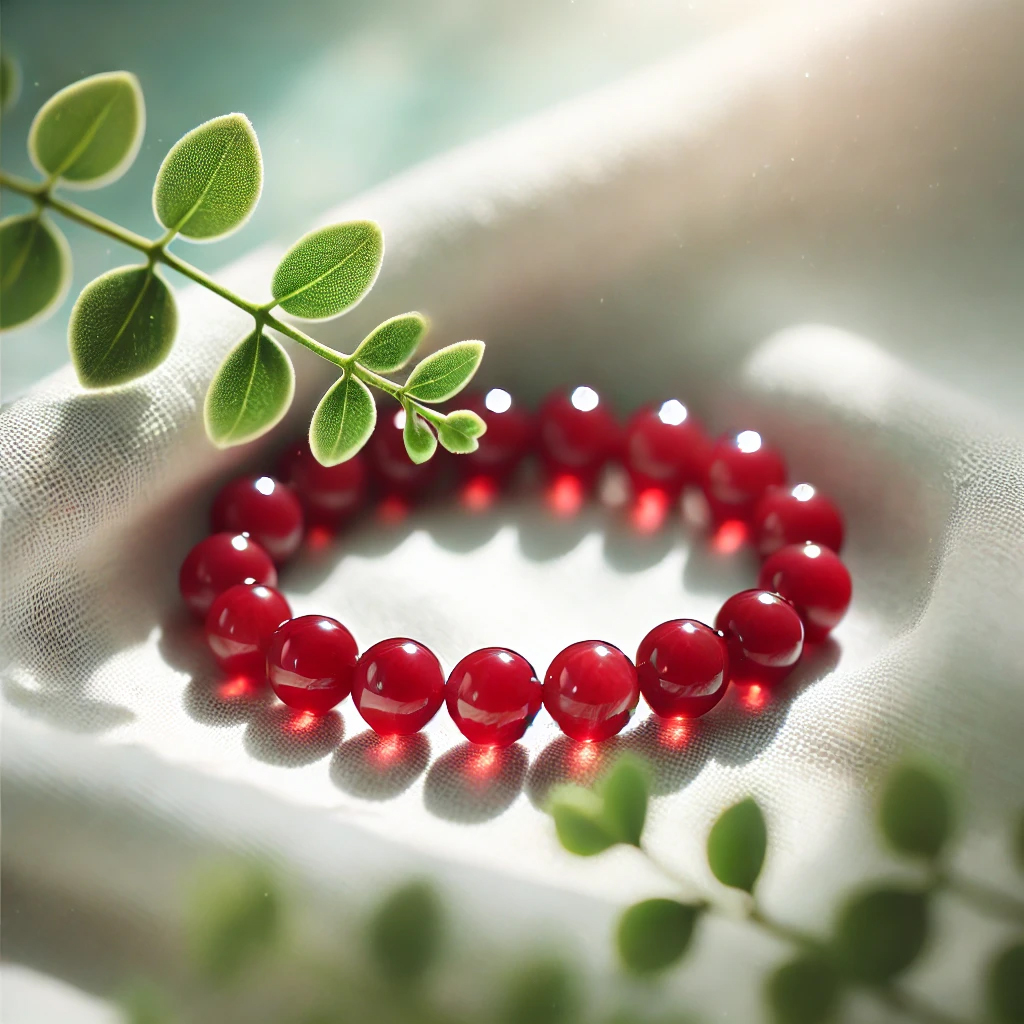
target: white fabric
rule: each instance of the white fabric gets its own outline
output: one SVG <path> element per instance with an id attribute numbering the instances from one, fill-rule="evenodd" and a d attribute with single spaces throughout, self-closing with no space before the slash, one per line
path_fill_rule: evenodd
<path id="1" fill-rule="evenodd" d="M 379 318 L 416 307 L 431 315 L 434 344 L 480 336 L 490 343 L 482 378 L 534 399 L 557 383 L 586 379 L 626 408 L 672 391 L 717 427 L 754 424 L 785 451 L 794 473 L 833 494 L 847 514 L 855 600 L 836 645 L 806 667 L 790 693 L 756 713 L 731 701 L 694 727 L 679 750 L 661 748 L 643 714 L 607 749 L 638 748 L 656 763 L 651 847 L 699 887 L 711 887 L 701 848 L 708 823 L 725 804 L 752 790 L 766 806 L 773 836 L 763 895 L 779 915 L 820 928 L 840 887 L 891 866 L 873 844 L 868 801 L 879 772 L 906 748 L 931 750 L 962 768 L 970 803 L 962 859 L 975 872 L 1008 876 L 999 833 L 1024 786 L 1019 747 L 1024 711 L 1018 648 L 1024 585 L 1024 460 L 1018 408 L 1022 366 L 1019 214 L 1022 5 L 906 0 L 886 5 L 830 4 L 762 23 L 414 170 L 322 218 L 375 217 L 388 240 L 384 271 L 371 297 L 346 318 L 314 328 L 318 338 L 346 350 Z M 182 331 L 168 364 L 137 386 L 109 395 L 81 394 L 65 371 L 0 413 L 3 520 L 5 953 L 100 991 L 133 969 L 175 977 L 180 885 L 193 864 L 222 849 L 255 849 L 283 859 L 317 898 L 308 915 L 322 929 L 389 879 L 426 871 L 445 882 L 479 951 L 545 934 L 599 966 L 609 962 L 609 925 L 617 905 L 668 886 L 626 850 L 583 862 L 559 852 L 540 804 L 551 782 L 590 769 L 566 763 L 567 746 L 544 714 L 490 788 L 471 785 L 455 730 L 442 713 L 395 768 L 368 763 L 365 730 L 350 707 L 309 734 L 290 735 L 274 707 L 221 701 L 199 635 L 179 611 L 174 579 L 182 555 L 201 534 L 210 493 L 243 466 L 268 466 L 288 427 L 250 447 L 219 454 L 201 436 L 204 385 L 245 320 L 218 299 L 190 288 L 180 293 Z M 713 557 L 699 537 L 674 531 L 642 540 L 600 512 L 560 525 L 527 500 L 475 520 L 439 507 L 396 527 L 366 527 L 289 568 L 283 584 L 297 612 L 326 611 L 349 624 L 362 644 L 404 633 L 429 643 L 447 667 L 473 647 L 501 643 L 523 650 L 540 669 L 565 642 L 596 635 L 632 651 L 649 626 L 680 613 L 709 620 L 722 598 L 754 578 L 749 556 Z M 713 921 L 690 967 L 669 982 L 709 1019 L 755 1019 L 758 974 L 779 952 L 744 926 Z M 955 907 L 943 915 L 943 944 L 916 977 L 934 998 L 963 1013 L 976 1003 L 976 966 L 993 936 Z M 279 251 L 266 249 L 237 264 L 224 278 L 251 296 L 264 293 Z M 323 367 L 297 353 L 296 432 L 329 380 Z"/>

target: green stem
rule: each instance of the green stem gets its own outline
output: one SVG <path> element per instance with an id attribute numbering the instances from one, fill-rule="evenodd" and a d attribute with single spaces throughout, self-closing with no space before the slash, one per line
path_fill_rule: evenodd
<path id="1" fill-rule="evenodd" d="M 865 990 L 873 993 L 888 1006 L 924 1024 L 965 1024 L 960 1019 L 933 1008 L 905 990 L 894 985 L 889 985 L 881 988 L 870 987 Z M 780 940 L 808 952 L 820 953 L 828 951 L 827 943 L 812 935 L 778 921 L 766 915 L 753 898 L 750 898 L 746 914 L 747 921 Z M 693 885 L 641 846 L 640 851 L 656 869 L 674 883 L 687 890 L 693 890 Z M 728 916 L 728 911 L 706 899 L 703 904 L 707 911 Z"/>
<path id="2" fill-rule="evenodd" d="M 947 870 L 936 874 L 934 881 L 936 888 L 945 890 L 956 895 L 983 913 L 1019 924 L 1024 923 L 1024 901 L 989 886 L 983 882 L 953 874 Z"/>
<path id="3" fill-rule="evenodd" d="M 32 200 L 39 211 L 47 207 L 71 220 L 145 254 L 150 263 L 159 262 L 251 315 L 259 328 L 264 324 L 297 342 L 322 358 L 401 401 L 401 386 L 354 362 L 351 357 L 322 344 L 292 325 L 272 315 L 271 311 L 277 304 L 276 299 L 264 304 L 250 302 L 219 283 L 201 270 L 166 249 L 177 233 L 173 228 L 158 240 L 150 240 L 85 209 L 56 197 L 52 193 L 53 182 L 37 183 L 0 171 L 0 186 Z M 443 418 L 442 414 L 413 402 L 423 417 L 436 424 Z"/>

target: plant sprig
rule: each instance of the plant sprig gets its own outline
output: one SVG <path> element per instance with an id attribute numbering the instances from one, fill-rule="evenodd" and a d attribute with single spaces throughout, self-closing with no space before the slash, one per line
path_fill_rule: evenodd
<path id="1" fill-rule="evenodd" d="M 931 935 L 932 903 L 943 890 L 953 893 L 988 915 L 1024 925 L 1024 901 L 955 874 L 944 862 L 953 830 L 953 795 L 941 772 L 926 764 L 907 762 L 891 772 L 882 793 L 878 823 L 886 842 L 898 856 L 917 860 L 924 871 L 919 883 L 883 883 L 862 888 L 843 903 L 830 936 L 820 939 L 767 916 L 754 895 L 768 849 L 768 831 L 762 810 L 750 796 L 722 812 L 709 832 L 706 849 L 710 871 L 721 885 L 746 893 L 747 920 L 796 949 L 795 955 L 767 977 L 764 997 L 775 1024 L 822 1024 L 835 1018 L 847 989 L 856 988 L 872 993 L 888 1007 L 925 1024 L 960 1024 L 958 1017 L 922 1001 L 898 985 L 898 978 L 919 959 Z M 639 760 L 627 755 L 615 762 L 595 790 L 563 785 L 552 792 L 549 808 L 560 843 L 572 854 L 592 857 L 620 843 L 635 847 L 667 877 L 692 890 L 650 854 L 642 842 L 648 797 L 647 776 Z M 689 949 L 702 916 L 717 909 L 715 902 L 656 898 L 633 904 L 621 916 L 615 938 L 621 963 L 631 974 L 652 975 L 678 963 Z M 997 953 L 988 967 L 986 987 L 988 1017 L 999 1024 L 1017 1024 L 1024 1019 L 1024 938 L 1022 934 Z M 1024 871 L 1024 816 L 1014 835 L 1015 855 Z"/>
<path id="2" fill-rule="evenodd" d="M 70 357 L 81 385 L 91 389 L 117 387 L 151 372 L 168 356 L 178 330 L 177 304 L 159 268 L 172 269 L 251 315 L 253 324 L 228 353 L 208 388 L 203 417 L 209 439 L 220 448 L 243 444 L 271 430 L 287 413 L 294 395 L 294 368 L 286 349 L 268 331 L 284 335 L 336 366 L 341 374 L 318 405 L 309 430 L 314 457 L 328 467 L 351 458 L 369 439 L 377 418 L 371 387 L 398 400 L 406 415 L 406 449 L 414 463 L 431 459 L 439 443 L 454 454 L 474 451 L 486 425 L 468 409 L 445 413 L 431 407 L 462 391 L 480 366 L 485 343 L 466 340 L 440 349 L 416 364 L 404 385 L 383 376 L 406 367 L 426 333 L 427 320 L 415 311 L 394 317 L 377 326 L 349 355 L 333 350 L 274 314 L 276 309 L 305 320 L 333 319 L 356 306 L 375 283 L 385 251 L 381 228 L 371 220 L 339 223 L 312 231 L 295 243 L 278 264 L 270 284 L 272 299 L 260 305 L 238 295 L 168 250 L 173 241 L 212 242 L 240 229 L 250 217 L 263 191 L 263 163 L 257 136 L 245 115 L 236 112 L 212 119 L 190 131 L 171 148 L 160 167 L 153 190 L 153 213 L 164 231 L 156 240 L 143 237 L 54 194 L 58 187 L 93 189 L 118 179 L 132 163 L 141 143 L 146 116 L 138 79 L 125 71 L 84 78 L 54 95 L 37 113 L 28 136 L 29 154 L 44 180 L 35 183 L 0 171 L 0 186 L 33 201 L 33 212 L 0 220 L 0 331 L 20 326 L 48 314 L 64 297 L 70 278 L 71 257 L 67 241 L 47 214 L 56 213 L 142 253 L 145 262 L 109 270 L 85 286 L 71 312 L 68 331 Z M 12 82 L 17 70 L 6 60 L 3 80 Z"/>

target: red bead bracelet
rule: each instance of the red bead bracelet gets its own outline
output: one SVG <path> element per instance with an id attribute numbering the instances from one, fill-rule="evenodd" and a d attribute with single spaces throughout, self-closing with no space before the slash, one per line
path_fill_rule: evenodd
<path id="1" fill-rule="evenodd" d="M 364 504 L 372 491 L 409 501 L 435 485 L 443 468 L 441 458 L 416 466 L 407 456 L 402 438 L 403 414 L 381 420 L 364 453 L 330 469 L 317 463 L 304 440 L 292 445 L 279 464 L 278 477 L 258 476 L 231 480 L 216 496 L 211 513 L 212 534 L 194 546 L 182 564 L 178 581 L 185 604 L 204 619 L 208 646 L 224 671 L 268 680 L 276 696 L 291 709 L 322 716 L 350 694 L 358 714 L 381 736 L 408 735 L 423 729 L 444 703 L 457 727 L 470 743 L 504 747 L 519 740 L 543 705 L 565 734 L 576 741 L 601 741 L 618 733 L 633 715 L 641 694 L 655 715 L 668 719 L 700 717 L 720 703 L 731 681 L 777 685 L 800 660 L 806 641 L 822 640 L 844 615 L 851 601 L 851 577 L 839 557 L 845 528 L 836 505 L 809 484 L 787 485 L 785 462 L 756 431 L 744 430 L 712 441 L 683 404 L 675 399 L 641 409 L 622 427 L 594 389 L 580 387 L 548 397 L 535 417 L 499 388 L 469 398 L 466 402 L 488 425 L 477 452 L 456 459 L 471 504 L 497 493 L 531 453 L 537 454 L 554 487 L 555 504 L 577 505 L 610 461 L 622 463 L 639 498 L 662 510 L 688 486 L 703 490 L 714 524 L 737 523 L 764 558 L 756 588 L 736 593 L 723 604 L 713 626 L 685 618 L 657 624 L 641 641 L 634 660 L 608 642 L 584 639 L 560 651 L 541 678 L 524 656 L 504 648 L 485 648 L 464 656 L 446 678 L 438 658 L 418 640 L 400 637 L 381 640 L 360 654 L 355 639 L 343 624 L 325 615 L 292 616 L 288 602 L 277 589 L 279 567 L 299 549 L 308 525 L 343 526 Z"/>

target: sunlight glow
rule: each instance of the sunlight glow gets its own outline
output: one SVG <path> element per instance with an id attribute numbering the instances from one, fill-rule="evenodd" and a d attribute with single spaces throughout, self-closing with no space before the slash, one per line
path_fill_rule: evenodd
<path id="1" fill-rule="evenodd" d="M 512 396 L 506 391 L 499 388 L 494 388 L 487 392 L 484 399 L 485 407 L 490 411 L 497 414 L 503 413 L 509 410 L 512 405 Z"/>
<path id="2" fill-rule="evenodd" d="M 715 532 L 711 539 L 711 547 L 716 553 L 726 555 L 732 554 L 739 550 L 748 539 L 748 527 L 744 521 L 736 519 L 723 521 Z"/>
<path id="3" fill-rule="evenodd" d="M 641 534 L 650 534 L 656 532 L 664 525 L 669 507 L 669 498 L 666 492 L 659 488 L 646 488 L 637 495 L 630 513 L 630 519 L 633 527 Z"/>
<path id="4" fill-rule="evenodd" d="M 483 512 L 492 506 L 497 498 L 498 490 L 497 484 L 491 476 L 479 475 L 471 478 L 463 485 L 460 495 L 460 501 L 464 508 L 472 512 Z"/>
<path id="5" fill-rule="evenodd" d="M 688 411 L 686 407 L 679 401 L 675 399 L 670 399 L 662 404 L 657 415 L 663 424 L 670 425 L 680 425 L 687 419 Z"/>
<path id="6" fill-rule="evenodd" d="M 549 508 L 560 517 L 570 517 L 578 513 L 583 504 L 584 496 L 583 484 L 579 477 L 572 474 L 564 473 L 555 477 L 548 489 L 546 498 Z"/>
<path id="7" fill-rule="evenodd" d="M 815 488 L 811 485 L 804 482 L 793 487 L 791 493 L 792 497 L 801 502 L 805 502 L 811 500 L 815 494 Z"/>
<path id="8" fill-rule="evenodd" d="M 745 430 L 736 435 L 736 444 L 740 451 L 744 453 L 752 453 L 758 451 L 762 446 L 762 437 L 758 432 L 750 430 Z"/>
<path id="9" fill-rule="evenodd" d="M 588 412 L 594 410 L 598 405 L 600 400 L 597 392 L 591 388 L 586 386 L 580 386 L 573 391 L 571 397 L 571 403 L 578 411 Z"/>
<path id="10" fill-rule="evenodd" d="M 265 495 L 271 495 L 275 489 L 275 481 L 271 478 L 267 476 L 263 476 L 256 479 L 254 486 L 259 492 Z"/>

